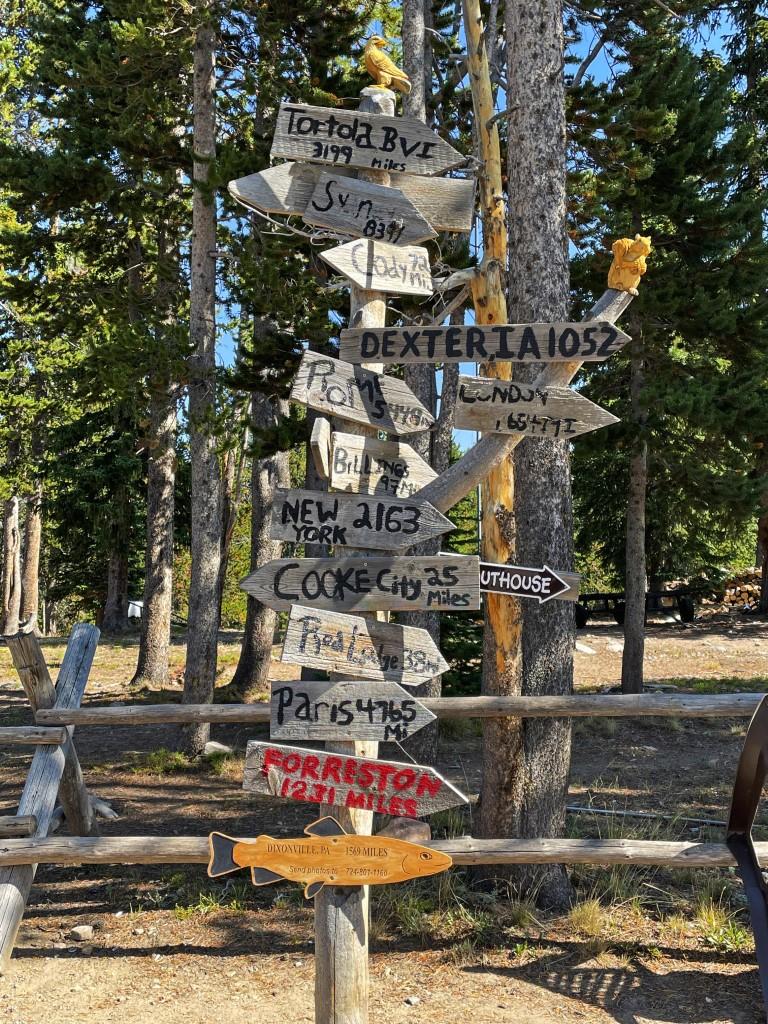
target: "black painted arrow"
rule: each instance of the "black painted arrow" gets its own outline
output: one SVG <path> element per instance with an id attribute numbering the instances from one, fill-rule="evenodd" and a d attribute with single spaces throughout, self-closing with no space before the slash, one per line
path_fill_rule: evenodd
<path id="1" fill-rule="evenodd" d="M 540 604 L 558 597 L 572 588 L 565 580 L 547 565 L 540 569 L 503 564 L 480 562 L 480 592 L 504 594 L 517 597 L 537 598 Z"/>

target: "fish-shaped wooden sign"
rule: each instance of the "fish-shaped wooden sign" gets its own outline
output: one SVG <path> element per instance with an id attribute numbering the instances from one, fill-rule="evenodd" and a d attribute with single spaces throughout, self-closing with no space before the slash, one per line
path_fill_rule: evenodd
<path id="1" fill-rule="evenodd" d="M 254 840 L 235 839 L 218 832 L 209 835 L 210 848 L 209 877 L 217 877 L 250 867 L 253 885 L 267 885 L 283 880 L 299 882 L 305 886 L 305 898 L 313 898 L 327 884 L 346 886 L 394 883 L 444 872 L 452 865 L 452 858 L 445 853 L 396 838 L 382 835 L 372 836 L 349 834 L 333 817 L 327 816 L 314 821 L 304 829 L 307 838 L 298 837 L 285 839 L 262 835 Z"/>

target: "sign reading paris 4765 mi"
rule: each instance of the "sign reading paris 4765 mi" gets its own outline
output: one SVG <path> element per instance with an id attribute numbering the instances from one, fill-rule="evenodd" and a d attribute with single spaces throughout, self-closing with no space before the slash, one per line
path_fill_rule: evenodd
<path id="1" fill-rule="evenodd" d="M 409 117 L 395 117 L 381 114 L 356 112 L 284 102 L 279 110 L 271 152 L 271 158 L 281 157 L 370 169 L 377 169 L 428 175 L 438 174 L 466 162 L 466 158 L 420 121 Z"/>
<path id="2" fill-rule="evenodd" d="M 571 601 L 578 600 L 578 588 L 579 578 L 577 574 L 553 570 L 547 565 L 540 569 L 504 564 L 480 562 L 480 592 L 520 597 L 537 598 L 540 605 L 552 599 Z"/>

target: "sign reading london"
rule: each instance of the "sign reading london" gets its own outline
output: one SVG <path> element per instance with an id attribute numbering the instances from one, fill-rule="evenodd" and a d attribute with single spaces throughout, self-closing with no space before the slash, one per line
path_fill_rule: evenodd
<path id="1" fill-rule="evenodd" d="M 440 557 L 433 556 L 315 558 L 270 560 L 239 583 L 243 590 L 274 610 L 286 610 L 294 603 L 309 603 L 319 609 L 359 611 L 442 609 L 479 609 L 479 559 L 475 556 Z"/>
<path id="2" fill-rule="evenodd" d="M 391 680 L 406 685 L 415 685 L 437 676 L 448 670 L 449 666 L 427 631 L 421 628 L 371 620 L 358 616 L 325 610 L 321 611 L 295 604 L 291 608 L 281 655 L 281 662 L 374 680 Z"/>
<path id="3" fill-rule="evenodd" d="M 432 175 L 441 173 L 466 162 L 466 158 L 420 121 L 410 117 L 398 117 L 283 102 L 279 109 L 271 153 L 271 157 L 299 158 L 321 163 Z"/>
<path id="4" fill-rule="evenodd" d="M 307 350 L 303 354 L 290 396 L 292 400 L 306 405 L 327 415 L 333 415 L 398 434 L 404 434 L 427 429 L 435 419 L 404 382 L 357 367 L 345 362 Z"/>
<path id="5" fill-rule="evenodd" d="M 366 810 L 399 817 L 420 817 L 467 803 L 467 797 L 430 767 L 345 755 L 250 740 L 247 744 L 243 787 L 245 791 L 302 801 Z"/>
<path id="6" fill-rule="evenodd" d="M 360 682 L 343 680 L 334 682 L 273 682 L 271 692 L 270 738 L 282 740 L 325 740 L 344 741 L 365 740 L 402 742 L 414 733 L 435 721 L 435 715 L 395 682 Z"/>
<path id="7" fill-rule="evenodd" d="M 555 599 L 574 601 L 578 599 L 578 578 L 576 574 L 556 572 L 546 565 L 540 569 L 529 568 L 505 564 L 480 562 L 480 592 L 501 594 L 517 597 L 537 598 L 540 604 Z"/>
<path id="8" fill-rule="evenodd" d="M 555 439 L 569 440 L 588 432 L 618 422 L 618 418 L 570 388 L 562 386 L 535 386 L 490 378 L 479 378 L 460 376 L 455 416 L 455 427 L 492 432 L 544 436 Z"/>
<path id="9" fill-rule="evenodd" d="M 526 362 L 601 361 L 618 351 L 631 339 L 608 321 L 572 323 L 541 323 L 481 326 L 477 325 L 397 328 L 352 328 L 341 331 L 340 356 L 349 362 L 418 363 L 475 361 L 492 362 L 496 360 Z"/>
<path id="10" fill-rule="evenodd" d="M 272 506 L 271 539 L 302 543 L 306 542 L 390 550 L 403 549 L 453 530 L 455 526 L 430 503 L 416 500 L 405 500 L 294 489 L 290 490 L 276 489 Z"/>

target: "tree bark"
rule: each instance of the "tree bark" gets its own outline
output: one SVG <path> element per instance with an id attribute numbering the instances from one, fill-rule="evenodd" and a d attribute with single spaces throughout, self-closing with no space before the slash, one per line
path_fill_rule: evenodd
<path id="1" fill-rule="evenodd" d="M 19 517 L 19 498 L 14 495 L 6 500 L 4 507 L 3 538 L 2 608 L 1 608 L 3 627 L 2 632 L 6 634 L 14 634 L 19 631 L 21 603 L 21 539 Z"/>
<path id="2" fill-rule="evenodd" d="M 213 699 L 217 662 L 218 626 L 218 586 L 221 563 L 222 520 L 221 481 L 213 419 L 215 412 L 215 363 L 216 207 L 209 183 L 212 162 L 215 158 L 216 111 L 215 106 L 215 52 L 216 38 L 211 0 L 200 0 L 194 50 L 193 109 L 194 184 L 191 256 L 190 336 L 193 350 L 190 362 L 189 405 L 191 476 L 191 561 L 187 653 L 183 699 L 187 703 L 207 703 Z M 205 723 L 182 730 L 181 747 L 192 755 L 201 755 L 209 736 L 209 726 Z"/>
<path id="3" fill-rule="evenodd" d="M 228 690 L 231 698 L 247 702 L 267 689 L 272 647 L 277 616 L 275 611 L 249 595 L 244 636 L 237 668 Z M 253 572 L 270 560 L 281 556 L 283 543 L 270 539 L 270 527 L 275 487 L 286 487 L 290 485 L 288 452 L 279 452 L 269 458 L 252 460 L 251 481 L 251 543 L 250 568 Z M 287 415 L 287 403 L 279 402 L 276 406 L 264 396 L 253 395 L 252 420 L 254 431 L 274 422 L 276 417 Z"/>
<path id="4" fill-rule="evenodd" d="M 113 634 L 123 632 L 127 625 L 128 589 L 128 575 L 127 552 L 123 545 L 112 549 L 109 554 L 107 572 L 107 591 L 103 610 L 101 627 L 103 632 Z"/>
<path id="5" fill-rule="evenodd" d="M 621 689 L 626 693 L 641 693 L 643 689 L 643 671 L 645 628 L 645 600 L 647 577 L 646 552 L 646 500 L 648 475 L 647 456 L 647 443 L 642 433 L 646 418 L 642 405 L 642 396 L 645 374 L 644 356 L 642 350 L 642 326 L 634 315 L 629 323 L 633 338 L 630 391 L 632 418 L 639 432 L 630 461 L 626 532 L 624 647 L 622 661 Z"/>
<path id="6" fill-rule="evenodd" d="M 42 482 L 38 480 L 32 495 L 27 499 L 24 532 L 24 552 L 21 585 L 22 590 L 20 614 L 21 622 L 26 623 L 33 617 L 37 623 L 39 611 L 39 572 L 42 537 Z"/>
<path id="7" fill-rule="evenodd" d="M 509 309 L 511 322 L 566 320 L 570 285 L 566 225 L 565 98 L 563 76 L 563 25 L 561 0 L 544 0 L 535 6 L 520 0 L 508 0 L 506 11 L 508 82 Z M 490 737 L 505 744 L 491 751 L 487 736 L 484 763 L 487 773 L 482 792 L 482 834 L 550 837 L 563 834 L 571 739 L 569 719 L 509 723 L 503 736 Z M 505 522 L 499 522 L 517 562 L 524 565 L 548 564 L 568 570 L 572 565 L 572 510 L 568 445 L 564 442 L 526 438 L 514 455 L 514 530 Z M 501 693 L 517 687 L 523 695 L 566 694 L 572 691 L 574 628 L 573 609 L 569 603 L 553 601 L 540 606 L 529 600 L 520 604 L 522 639 L 519 675 L 513 662 L 503 667 Z M 507 877 L 546 907 L 561 907 L 571 900 L 570 884 L 562 866 L 543 868 L 522 867 Z M 516 368 L 515 378 L 530 383 L 544 367 L 537 364 Z M 485 648 L 486 661 L 497 653 Z"/>

